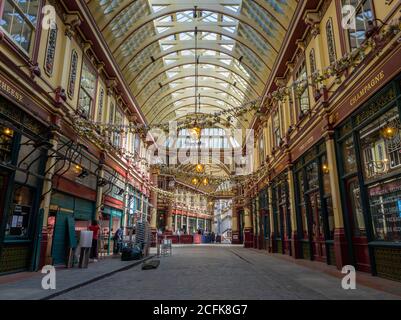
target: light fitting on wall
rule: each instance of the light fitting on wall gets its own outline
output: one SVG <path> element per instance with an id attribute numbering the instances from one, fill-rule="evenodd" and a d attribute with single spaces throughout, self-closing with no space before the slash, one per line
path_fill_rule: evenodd
<path id="1" fill-rule="evenodd" d="M 77 174 L 81 174 L 82 170 L 82 167 L 81 166 L 77 164 L 77 165 L 74 166 L 74 172 Z"/>
<path id="2" fill-rule="evenodd" d="M 396 127 L 391 124 L 388 124 L 383 128 L 381 132 L 382 136 L 386 139 L 393 139 L 398 131 Z"/>
<path id="3" fill-rule="evenodd" d="M 3 133 L 8 136 L 12 137 L 14 133 L 14 131 L 10 128 L 6 127 L 8 128 L 4 128 Z"/>
<path id="4" fill-rule="evenodd" d="M 327 165 L 326 163 L 322 165 L 322 170 L 324 174 L 328 174 L 329 172 L 329 168 L 328 163 Z"/>

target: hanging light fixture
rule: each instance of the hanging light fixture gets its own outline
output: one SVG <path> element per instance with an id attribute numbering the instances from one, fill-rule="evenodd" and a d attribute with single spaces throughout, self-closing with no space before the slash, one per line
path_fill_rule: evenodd
<path id="1" fill-rule="evenodd" d="M 195 169 L 197 171 L 195 172 L 202 173 L 204 172 L 204 165 L 202 164 L 198 164 Z"/>
<path id="2" fill-rule="evenodd" d="M 204 186 L 207 186 L 209 183 L 209 179 L 208 178 L 204 178 L 202 182 Z"/>
<path id="3" fill-rule="evenodd" d="M 195 41 L 195 119 L 193 127 L 189 130 L 192 139 L 196 141 L 200 141 L 201 137 L 201 128 L 198 124 L 198 114 L 197 116 L 198 110 L 198 103 L 199 81 L 199 67 L 198 46 L 198 29 L 199 28 L 195 27 L 195 33 L 194 31 Z M 197 16 L 197 7 L 195 7 L 194 10 L 194 16 Z M 200 100 L 200 95 L 199 98 Z"/>
<path id="4" fill-rule="evenodd" d="M 195 177 L 195 178 L 192 179 L 192 184 L 194 185 L 198 185 L 199 183 L 199 179 Z"/>
<path id="5" fill-rule="evenodd" d="M 390 124 L 385 125 L 382 130 L 381 132 L 382 136 L 386 139 L 393 139 L 397 133 L 397 129 L 393 124 L 389 123 Z"/>

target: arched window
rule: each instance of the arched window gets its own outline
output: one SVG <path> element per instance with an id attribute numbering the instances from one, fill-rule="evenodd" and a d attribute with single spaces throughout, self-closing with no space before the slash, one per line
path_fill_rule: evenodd
<path id="1" fill-rule="evenodd" d="M 336 60 L 337 59 L 336 54 L 336 50 L 335 43 L 333 25 L 331 17 L 327 22 L 326 25 L 326 32 L 328 49 L 329 59 L 330 64 L 334 63 Z"/>

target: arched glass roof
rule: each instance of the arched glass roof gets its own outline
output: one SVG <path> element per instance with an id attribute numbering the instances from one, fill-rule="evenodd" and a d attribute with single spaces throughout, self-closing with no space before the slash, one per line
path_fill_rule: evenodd
<path id="1" fill-rule="evenodd" d="M 88 6 L 138 103 L 149 123 L 158 123 L 177 118 L 194 111 L 196 86 L 200 95 L 200 112 L 209 113 L 240 105 L 261 96 L 279 51 L 297 4 L 297 0 L 89 0 Z M 238 125 L 245 125 L 240 120 Z"/>

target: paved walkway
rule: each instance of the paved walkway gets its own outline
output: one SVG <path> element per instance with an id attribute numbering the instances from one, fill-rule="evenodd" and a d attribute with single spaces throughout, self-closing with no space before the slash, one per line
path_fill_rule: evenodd
<path id="1" fill-rule="evenodd" d="M 208 300 L 231 299 L 243 300 L 252 299 L 372 299 L 400 299 L 400 297 L 359 284 L 357 275 L 357 290 L 344 290 L 341 286 L 341 275 L 338 270 L 338 277 L 278 257 L 235 246 L 181 246 L 173 248 L 173 255 L 168 257 L 162 257 L 159 269 L 143 271 L 139 266 L 126 271 L 117 273 L 112 276 L 59 296 L 55 299 L 73 299 L 88 300 L 111 299 L 180 299 L 203 299 Z M 399 286 L 398 282 L 393 285 Z"/>
<path id="2" fill-rule="evenodd" d="M 51 295 L 55 295 L 75 287 L 78 287 L 105 277 L 120 271 L 131 268 L 135 265 L 143 263 L 141 261 L 122 262 L 119 258 L 108 257 L 95 263 L 90 263 L 88 269 L 81 269 L 76 267 L 71 269 L 61 268 L 56 268 L 56 290 L 46 290 L 42 289 L 42 280 L 45 275 L 39 272 L 33 273 L 24 272 L 0 277 L 0 300 L 34 300 L 43 299 Z"/>

